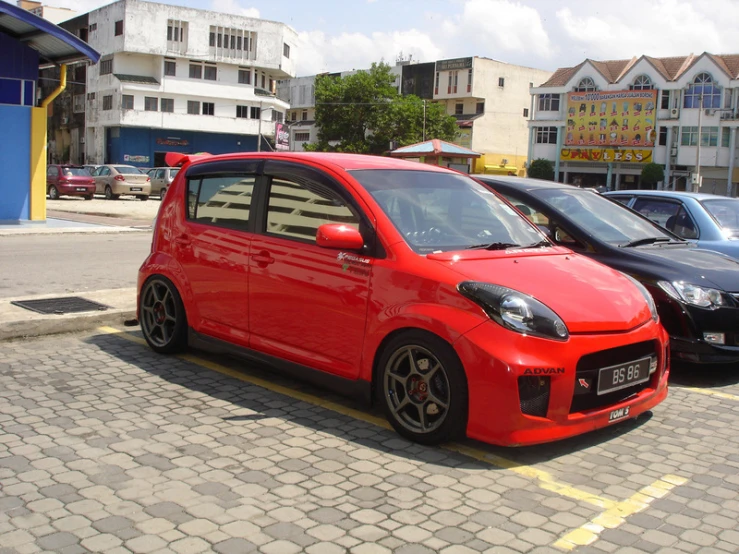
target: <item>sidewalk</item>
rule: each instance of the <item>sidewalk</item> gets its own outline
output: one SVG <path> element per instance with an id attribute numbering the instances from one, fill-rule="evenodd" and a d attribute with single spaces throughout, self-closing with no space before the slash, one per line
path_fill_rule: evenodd
<path id="1" fill-rule="evenodd" d="M 151 224 L 145 221 L 58 212 L 50 212 L 46 220 L 37 222 L 25 221 L 20 222 L 0 221 L 0 236 L 47 234 L 72 233 L 118 233 L 151 231 Z"/>

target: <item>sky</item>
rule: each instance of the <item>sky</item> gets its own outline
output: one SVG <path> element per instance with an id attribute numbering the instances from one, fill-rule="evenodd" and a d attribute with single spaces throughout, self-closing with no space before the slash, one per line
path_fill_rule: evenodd
<path id="1" fill-rule="evenodd" d="M 739 0 L 576 0 L 206 0 L 165 0 L 164 3 L 207 9 L 286 23 L 298 33 L 297 76 L 367 68 L 374 62 L 383 61 L 392 64 L 400 57 L 420 62 L 471 56 L 487 57 L 507 63 L 551 71 L 576 65 L 586 58 L 600 60 L 629 59 L 634 56 L 648 55 L 657 57 L 678 56 L 708 52 L 715 54 L 739 53 L 739 44 L 735 39 L 739 23 Z M 46 5 L 66 7 L 84 12 L 109 3 L 97 0 L 46 0 Z"/>

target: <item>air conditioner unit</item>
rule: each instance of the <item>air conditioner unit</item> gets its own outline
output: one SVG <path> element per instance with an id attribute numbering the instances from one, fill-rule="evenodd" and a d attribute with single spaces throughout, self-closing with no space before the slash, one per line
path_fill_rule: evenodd
<path id="1" fill-rule="evenodd" d="M 670 110 L 670 117 L 671 119 L 675 119 L 679 118 L 679 108 L 673 108 L 671 109 Z"/>

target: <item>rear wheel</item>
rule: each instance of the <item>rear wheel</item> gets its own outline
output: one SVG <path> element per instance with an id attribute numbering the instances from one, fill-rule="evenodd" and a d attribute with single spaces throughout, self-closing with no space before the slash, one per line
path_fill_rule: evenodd
<path id="1" fill-rule="evenodd" d="M 379 360 L 378 371 L 378 391 L 382 397 L 382 407 L 389 422 L 399 434 L 413 441 L 431 445 L 454 440 L 465 435 L 468 411 L 468 397 L 467 382 L 464 369 L 452 347 L 440 338 L 430 333 L 419 331 L 409 331 L 394 338 L 386 345 Z"/>
<path id="2" fill-rule="evenodd" d="M 90 201 L 94 199 L 94 196 L 95 195 L 91 194 L 84 197 L 85 200 Z"/>
<path id="3" fill-rule="evenodd" d="M 50 199 L 54 200 L 59 199 L 59 193 L 57 188 L 53 185 L 51 185 L 48 190 L 48 194 Z"/>
<path id="4" fill-rule="evenodd" d="M 187 322 L 185 310 L 180 296 L 175 286 L 169 279 L 159 275 L 148 278 L 141 290 L 139 312 L 141 320 L 141 327 L 144 337 L 151 348 L 157 353 L 174 353 L 183 351 L 187 345 Z"/>
<path id="5" fill-rule="evenodd" d="M 121 195 L 114 194 L 110 185 L 106 185 L 105 190 L 105 196 L 106 200 L 117 200 L 120 196 Z"/>
<path id="6" fill-rule="evenodd" d="M 166 194 L 167 190 L 167 188 L 166 187 L 162 187 L 162 188 L 160 191 L 160 200 L 163 200 Z"/>

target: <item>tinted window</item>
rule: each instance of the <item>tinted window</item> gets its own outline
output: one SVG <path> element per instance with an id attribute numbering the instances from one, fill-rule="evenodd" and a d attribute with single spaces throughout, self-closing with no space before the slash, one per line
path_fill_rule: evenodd
<path id="1" fill-rule="evenodd" d="M 319 225 L 329 223 L 340 223 L 359 228 L 359 218 L 341 198 L 328 186 L 303 177 L 294 180 L 284 177 L 274 177 L 271 182 L 269 193 L 266 231 L 271 234 L 303 239 L 314 242 Z"/>
<path id="2" fill-rule="evenodd" d="M 65 176 L 83 176 L 88 177 L 91 175 L 87 169 L 80 167 L 67 167 L 63 169 Z"/>
<path id="3" fill-rule="evenodd" d="M 698 232 L 697 227 L 688 213 L 682 205 L 676 214 L 676 215 L 670 217 L 666 222 L 665 227 L 679 236 L 686 239 L 694 239 L 698 238 Z"/>
<path id="4" fill-rule="evenodd" d="M 739 234 L 739 200 L 727 198 L 712 200 L 706 200 L 701 202 L 706 209 L 714 218 L 722 228 L 728 231 L 733 235 Z"/>
<path id="5" fill-rule="evenodd" d="M 105 176 L 110 175 L 110 168 L 106 167 L 101 167 L 98 172 L 97 175 L 101 176 Z"/>
<path id="6" fill-rule="evenodd" d="M 632 197 L 628 196 L 620 196 L 608 195 L 608 197 L 622 204 L 627 205 L 628 205 Z"/>
<path id="7" fill-rule="evenodd" d="M 58 175 L 58 168 L 54 166 L 50 166 L 47 171 L 47 175 L 54 177 Z"/>
<path id="8" fill-rule="evenodd" d="M 143 174 L 138 168 L 131 166 L 114 166 L 115 169 L 118 173 L 123 174 L 130 174 L 134 175 Z"/>
<path id="9" fill-rule="evenodd" d="M 456 250 L 478 245 L 494 243 L 503 243 L 521 246 L 533 245 L 544 238 L 506 203 L 482 185 L 463 175 L 424 171 L 372 170 L 352 171 L 352 175 L 369 191 L 408 243 L 416 252 L 424 254 L 435 251 Z"/>
<path id="10" fill-rule="evenodd" d="M 656 199 L 644 198 L 638 198 L 634 204 L 633 209 L 637 211 L 646 217 L 658 224 L 669 229 L 668 219 L 676 215 L 680 208 L 680 204 L 676 202 Z"/>
<path id="11" fill-rule="evenodd" d="M 188 219 L 201 223 L 246 230 L 248 222 L 253 191 L 256 177 L 252 175 L 230 175 L 228 176 L 207 176 L 200 179 L 190 179 L 188 186 Z"/>

